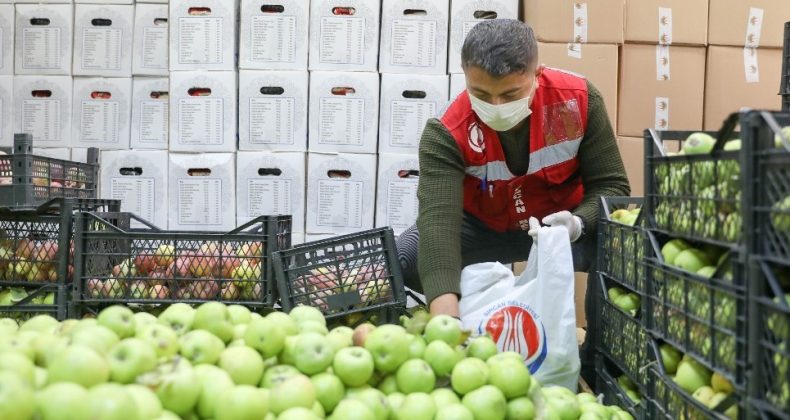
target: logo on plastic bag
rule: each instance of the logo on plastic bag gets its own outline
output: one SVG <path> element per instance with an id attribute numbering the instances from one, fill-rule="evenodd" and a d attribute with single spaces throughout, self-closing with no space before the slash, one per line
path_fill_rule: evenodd
<path id="1" fill-rule="evenodd" d="M 507 302 L 506 304 L 498 305 L 485 313 L 478 329 L 478 334 L 488 333 L 496 343 L 500 351 L 511 351 L 521 354 L 532 375 L 539 370 L 546 358 L 548 351 L 545 328 L 542 323 L 532 309 L 525 305 L 512 302 Z"/>

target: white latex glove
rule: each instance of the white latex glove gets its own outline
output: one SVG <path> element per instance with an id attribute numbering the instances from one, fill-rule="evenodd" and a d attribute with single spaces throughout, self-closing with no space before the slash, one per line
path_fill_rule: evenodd
<path id="1" fill-rule="evenodd" d="M 529 217 L 529 225 L 530 229 L 529 229 L 528 233 L 532 238 L 535 243 L 537 240 L 538 231 L 541 227 L 541 226 L 537 218 L 533 217 Z"/>
<path id="2" fill-rule="evenodd" d="M 582 231 L 582 220 L 577 216 L 573 215 L 568 211 L 559 211 L 561 212 L 554 213 L 543 218 L 542 223 L 551 226 L 564 226 L 568 230 L 571 243 L 574 242 L 580 238 Z"/>

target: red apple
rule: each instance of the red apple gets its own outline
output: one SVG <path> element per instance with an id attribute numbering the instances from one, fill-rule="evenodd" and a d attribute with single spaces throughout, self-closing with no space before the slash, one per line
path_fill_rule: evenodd
<path id="1" fill-rule="evenodd" d="M 238 288 L 235 284 L 229 283 L 221 290 L 222 300 L 229 301 L 238 301 L 240 297 L 240 293 Z"/>
<path id="2" fill-rule="evenodd" d="M 50 269 L 49 272 L 49 281 L 54 283 L 57 282 L 58 278 L 57 270 L 53 269 Z"/>
<path id="3" fill-rule="evenodd" d="M 190 273 L 195 277 L 207 277 L 213 274 L 217 263 L 217 257 L 206 255 L 199 254 L 192 259 L 189 268 Z"/>
<path id="4" fill-rule="evenodd" d="M 99 279 L 90 279 L 86 282 L 86 286 L 85 295 L 91 298 L 97 298 L 102 297 L 104 286 L 103 281 Z"/>
<path id="5" fill-rule="evenodd" d="M 23 238 L 18 241 L 17 245 L 17 249 L 15 254 L 18 259 L 23 259 L 27 260 L 31 259 L 32 255 L 36 248 L 36 243 L 28 239 Z"/>
<path id="6" fill-rule="evenodd" d="M 176 259 L 174 263 L 174 275 L 178 278 L 187 278 L 191 277 L 190 266 L 194 257 L 194 252 L 190 251 L 187 251 Z"/>
<path id="7" fill-rule="evenodd" d="M 166 267 L 171 264 L 175 257 L 175 248 L 171 245 L 160 245 L 154 253 L 154 256 L 156 264 L 161 267 Z"/>
<path id="8" fill-rule="evenodd" d="M 219 284 L 215 281 L 211 280 L 201 279 L 193 282 L 192 287 L 193 294 L 195 298 L 205 300 L 215 300 L 219 292 Z"/>
<path id="9" fill-rule="evenodd" d="M 241 259 L 237 257 L 222 257 L 222 263 L 217 266 L 219 270 L 219 276 L 222 278 L 228 279 L 232 278 L 232 275 L 235 268 L 240 266 L 241 262 Z"/>
<path id="10" fill-rule="evenodd" d="M 156 261 L 153 255 L 142 254 L 135 257 L 134 264 L 137 269 L 137 272 L 142 276 L 146 276 L 153 271 L 157 266 Z"/>

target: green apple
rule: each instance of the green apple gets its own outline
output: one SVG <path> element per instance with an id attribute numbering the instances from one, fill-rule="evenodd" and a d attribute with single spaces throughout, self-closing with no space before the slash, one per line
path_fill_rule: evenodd
<path id="1" fill-rule="evenodd" d="M 409 341 L 405 329 L 399 326 L 390 324 L 378 327 L 369 333 L 365 342 L 364 346 L 372 355 L 376 369 L 384 373 L 388 373 L 395 372 L 401 364 L 409 358 Z"/>
<path id="2" fill-rule="evenodd" d="M 457 363 L 464 358 L 462 354 L 445 342 L 440 340 L 436 340 L 428 344 L 423 355 L 423 359 L 429 364 L 436 374 L 436 375 L 440 377 L 449 375 Z"/>
<path id="3" fill-rule="evenodd" d="M 459 403 L 453 403 L 455 404 L 443 405 L 444 406 L 436 405 L 439 407 L 434 420 L 475 420 L 475 418 L 470 410 L 465 406 Z"/>
<path id="4" fill-rule="evenodd" d="M 688 136 L 684 142 L 681 149 L 685 155 L 708 154 L 712 151 L 716 143 L 716 139 L 707 133 L 695 132 Z"/>
<path id="5" fill-rule="evenodd" d="M 0 336 L 10 336 L 14 334 L 18 331 L 19 327 L 18 323 L 14 320 L 9 318 L 0 318 Z"/>
<path id="6" fill-rule="evenodd" d="M 47 385 L 48 381 L 47 376 L 47 372 L 46 368 L 35 366 L 34 369 L 34 375 L 35 379 L 34 388 L 37 390 L 43 389 Z"/>
<path id="7" fill-rule="evenodd" d="M 225 348 L 224 342 L 219 338 L 206 330 L 199 329 L 195 329 L 184 334 L 179 341 L 180 349 L 179 353 L 194 365 L 205 363 L 210 364 L 214 364 L 218 361 L 221 354 Z"/>
<path id="8" fill-rule="evenodd" d="M 35 365 L 30 359 L 21 353 L 15 352 L 9 352 L 7 351 L 0 354 L 0 372 L 10 372 L 15 374 L 26 383 L 33 388 L 36 382 L 35 373 Z"/>
<path id="9" fill-rule="evenodd" d="M 251 320 L 251 311 L 247 308 L 243 306 L 234 304 L 227 306 L 228 314 L 229 312 L 231 322 L 235 325 L 244 324 L 248 324 Z"/>
<path id="10" fill-rule="evenodd" d="M 258 388 L 248 385 L 237 385 L 234 387 L 225 391 L 216 406 L 213 418 L 216 420 L 260 420 L 269 412 L 270 398 L 268 390 Z"/>
<path id="11" fill-rule="evenodd" d="M 249 324 L 234 324 L 233 331 L 233 337 L 231 341 L 228 345 L 229 346 L 235 343 L 244 345 L 244 338 L 248 325 Z"/>
<path id="12" fill-rule="evenodd" d="M 433 400 L 429 394 L 423 393 L 411 393 L 413 394 L 406 395 L 403 401 L 397 409 L 397 419 L 422 420 L 433 420 L 437 412 L 437 408 Z"/>
<path id="13" fill-rule="evenodd" d="M 36 398 L 33 389 L 14 373 L 8 372 L 0 372 L 0 413 L 3 413 L 3 418 L 10 420 L 22 420 L 31 419 L 35 411 L 36 403 Z"/>
<path id="14" fill-rule="evenodd" d="M 677 371 L 674 378 L 675 382 L 688 393 L 694 393 L 697 389 L 710 383 L 712 373 L 704 366 L 692 359 L 688 358 L 684 358 L 678 365 Z"/>
<path id="15" fill-rule="evenodd" d="M 126 338 L 112 348 L 107 357 L 110 368 L 110 381 L 122 384 L 130 384 L 141 374 L 155 369 L 157 365 L 157 355 L 155 349 L 146 342 L 137 338 Z"/>
<path id="16" fill-rule="evenodd" d="M 425 327 L 424 337 L 428 343 L 438 340 L 444 341 L 453 347 L 461 343 L 462 333 L 460 322 L 456 319 L 448 315 L 437 315 L 432 317 Z"/>
<path id="17" fill-rule="evenodd" d="M 176 357 L 171 361 L 159 364 L 155 371 L 144 374 L 137 378 L 137 383 L 146 386 L 155 392 L 162 403 L 163 408 L 181 416 L 185 416 L 193 411 L 197 404 L 201 391 L 201 384 L 196 373 L 187 359 Z"/>
<path id="18" fill-rule="evenodd" d="M 75 331 L 71 334 L 70 341 L 72 345 L 83 345 L 91 348 L 103 355 L 105 355 L 120 341 L 118 337 L 113 331 L 106 327 L 98 325 L 93 326 Z"/>
<path id="19" fill-rule="evenodd" d="M 264 317 L 281 328 L 286 336 L 290 336 L 297 335 L 299 332 L 298 326 L 295 320 L 288 315 L 282 312 L 275 312 L 277 311 L 269 313 Z"/>
<path id="20" fill-rule="evenodd" d="M 160 322 L 170 327 L 176 334 L 180 336 L 191 330 L 195 316 L 195 309 L 184 303 L 179 302 L 171 305 L 164 310 L 158 317 Z"/>
<path id="21" fill-rule="evenodd" d="M 233 325 L 230 313 L 226 305 L 219 302 L 207 302 L 202 304 L 196 309 L 194 318 L 192 328 L 196 330 L 205 330 L 215 335 L 225 343 L 230 342 L 233 337 Z"/>
<path id="22" fill-rule="evenodd" d="M 508 420 L 532 420 L 535 416 L 535 406 L 532 400 L 527 397 L 520 397 L 510 400 L 508 403 L 506 418 Z"/>
<path id="23" fill-rule="evenodd" d="M 734 388 L 731 382 L 727 380 L 724 376 L 717 372 L 714 372 L 711 377 L 711 386 L 713 390 L 717 393 L 723 393 L 728 394 L 734 392 Z"/>
<path id="24" fill-rule="evenodd" d="M 300 374 L 291 377 L 280 383 L 275 385 L 271 390 L 270 399 L 270 409 L 273 413 L 278 415 L 288 409 L 294 407 L 312 408 L 317 400 L 315 388 L 309 378 Z"/>
<path id="25" fill-rule="evenodd" d="M 325 336 L 318 333 L 308 332 L 297 335 L 294 347 L 295 367 L 301 372 L 307 375 L 312 375 L 326 370 L 331 365 L 335 356 L 333 350 Z"/>
<path id="26" fill-rule="evenodd" d="M 194 372 L 200 385 L 200 389 L 197 403 L 195 411 L 201 418 L 213 418 L 216 408 L 220 405 L 220 401 L 225 391 L 232 389 L 235 385 L 230 375 L 225 371 L 216 366 L 207 364 L 202 364 L 194 367 Z"/>
<path id="27" fill-rule="evenodd" d="M 353 398 L 363 402 L 370 410 L 373 413 L 376 420 L 387 420 L 390 415 L 390 411 L 389 402 L 386 395 L 385 395 L 380 391 L 374 388 L 370 388 L 362 391 L 355 395 Z"/>
<path id="28" fill-rule="evenodd" d="M 288 365 L 276 365 L 270 368 L 265 369 L 263 377 L 260 385 L 261 387 L 270 389 L 279 384 L 292 377 L 301 374 L 295 367 Z"/>
<path id="29" fill-rule="evenodd" d="M 285 342 L 286 333 L 284 328 L 271 319 L 267 317 L 266 318 L 252 319 L 248 324 L 244 337 L 246 345 L 255 349 L 262 354 L 264 358 L 270 358 L 278 355 L 283 349 Z"/>
<path id="30" fill-rule="evenodd" d="M 179 342 L 178 337 L 174 331 L 168 326 L 161 324 L 150 324 L 142 327 L 136 334 L 136 338 L 143 340 L 154 349 L 159 358 L 170 358 L 178 352 L 179 348 Z"/>
<path id="31" fill-rule="evenodd" d="M 490 385 L 485 385 L 468 393 L 463 397 L 462 402 L 472 413 L 475 419 L 495 419 L 504 420 L 508 409 L 507 400 L 504 395 L 497 387 Z"/>
<path id="32" fill-rule="evenodd" d="M 374 361 L 373 357 L 369 351 L 362 347 L 346 347 L 337 352 L 332 363 L 333 373 L 348 387 L 358 387 L 368 382 L 374 373 Z"/>
<path id="33" fill-rule="evenodd" d="M 327 339 L 335 352 L 336 353 L 342 348 L 349 347 L 353 346 L 353 331 L 351 328 L 344 326 L 340 326 L 332 329 L 327 335 Z"/>
<path id="34" fill-rule="evenodd" d="M 155 419 L 161 415 L 163 410 L 161 403 L 155 393 L 148 388 L 137 384 L 131 384 L 124 387 L 126 391 L 135 403 L 140 419 Z"/>
<path id="35" fill-rule="evenodd" d="M 729 394 L 720 392 L 713 395 L 710 399 L 707 405 L 708 408 L 713 409 L 717 408 L 717 406 L 729 396 Z M 738 408 L 737 404 L 734 404 L 724 412 L 725 416 L 732 420 L 736 420 L 738 417 Z"/>
<path id="36" fill-rule="evenodd" d="M 542 389 L 546 404 L 556 412 L 560 420 L 565 420 L 578 419 L 581 414 L 581 410 L 575 394 L 566 388 L 559 386 L 549 386 Z"/>
<path id="37" fill-rule="evenodd" d="M 695 248 L 690 248 L 680 252 L 674 259 L 673 265 L 681 269 L 692 273 L 696 273 L 702 268 L 711 264 L 707 256 L 703 251 Z"/>
<path id="38" fill-rule="evenodd" d="M 579 404 L 590 403 L 598 403 L 598 400 L 596 396 L 590 393 L 586 392 L 582 392 L 577 394 L 577 400 Z"/>
<path id="39" fill-rule="evenodd" d="M 323 315 L 320 310 L 314 307 L 310 306 L 303 305 L 299 305 L 291 309 L 292 310 L 287 314 L 297 323 L 295 324 L 300 324 L 307 321 L 311 321 L 320 323 L 326 326 L 326 321 Z"/>
<path id="40" fill-rule="evenodd" d="M 311 320 L 307 320 L 297 324 L 299 329 L 300 335 L 301 333 L 310 332 L 317 333 L 325 336 L 329 333 L 325 323 L 315 321 Z"/>
<path id="41" fill-rule="evenodd" d="M 674 239 L 667 242 L 661 249 L 661 253 L 666 264 L 673 265 L 676 257 L 680 252 L 687 249 L 691 247 L 689 243 L 681 239 Z"/>
<path id="42" fill-rule="evenodd" d="M 601 419 L 608 419 L 611 415 L 610 410 L 603 405 L 596 402 L 584 402 L 579 405 L 582 415 L 593 415 Z"/>
<path id="43" fill-rule="evenodd" d="M 771 216 L 771 222 L 775 229 L 781 232 L 790 233 L 790 194 L 775 203 L 772 207 Z"/>
<path id="44" fill-rule="evenodd" d="M 486 363 L 477 358 L 465 358 L 457 363 L 454 367 L 451 374 L 451 386 L 459 395 L 464 395 L 481 387 L 488 383 L 489 373 L 489 367 Z"/>
<path id="45" fill-rule="evenodd" d="M 425 340 L 421 336 L 417 336 L 409 334 L 407 334 L 410 343 L 409 348 L 409 359 L 418 359 L 423 358 L 424 352 L 427 346 Z"/>
<path id="46" fill-rule="evenodd" d="M 361 401 L 354 399 L 346 398 L 340 402 L 328 420 L 377 420 L 373 412 L 369 409 L 367 405 Z"/>
<path id="47" fill-rule="evenodd" d="M 80 406 L 80 418 L 86 419 L 120 420 L 135 419 L 139 418 L 139 412 L 135 401 L 129 392 L 121 385 L 113 383 L 106 383 L 97 385 L 89 389 L 86 397 L 84 401 Z"/>
<path id="48" fill-rule="evenodd" d="M 672 375 L 676 373 L 678 365 L 682 356 L 680 352 L 675 349 L 675 348 L 668 344 L 665 343 L 660 346 L 661 359 L 665 370 L 667 374 Z"/>
<path id="49" fill-rule="evenodd" d="M 133 336 L 135 332 L 136 325 L 133 312 L 127 307 L 118 305 L 114 305 L 102 310 L 97 317 L 97 322 L 102 325 L 110 329 L 121 339 Z"/>
<path id="50" fill-rule="evenodd" d="M 741 139 L 733 139 L 728 141 L 724 144 L 723 149 L 725 151 L 736 151 L 741 150 L 742 144 L 742 143 Z"/>
<path id="51" fill-rule="evenodd" d="M 510 360 L 519 362 L 524 364 L 524 359 L 522 355 L 518 353 L 510 351 L 499 353 L 486 360 L 486 362 L 489 367 L 493 364 L 505 360 Z"/>
<path id="52" fill-rule="evenodd" d="M 636 384 L 626 375 L 624 374 L 617 378 L 617 381 L 621 388 L 625 390 L 636 390 L 637 388 Z"/>
<path id="53" fill-rule="evenodd" d="M 257 386 L 260 382 L 262 378 L 264 370 L 264 361 L 260 354 L 255 350 L 246 346 L 238 346 L 234 347 L 226 348 L 219 357 L 218 366 L 229 374 L 236 385 L 246 385 Z"/>
<path id="54" fill-rule="evenodd" d="M 434 390 L 436 382 L 436 377 L 434 372 L 430 365 L 425 361 L 421 359 L 410 359 L 403 363 L 399 368 L 396 375 L 396 379 L 399 391 L 405 394 L 409 394 L 417 392 L 421 392 L 428 393 Z"/>
<path id="55" fill-rule="evenodd" d="M 31 331 L 50 334 L 54 332 L 60 323 L 50 315 L 43 314 L 41 315 L 37 315 L 24 322 L 19 328 L 18 332 Z"/>
<path id="56" fill-rule="evenodd" d="M 50 384 L 61 382 L 73 382 L 88 388 L 101 383 L 108 382 L 110 375 L 110 368 L 108 363 L 101 355 L 91 348 L 80 345 L 75 345 L 66 348 L 56 356 L 48 366 L 47 377 Z"/>
<path id="57" fill-rule="evenodd" d="M 498 350 L 495 342 L 487 334 L 473 338 L 467 349 L 467 356 L 478 358 L 485 361 L 489 358 L 497 354 Z"/>
<path id="58" fill-rule="evenodd" d="M 397 384 L 396 375 L 394 374 L 389 374 L 382 379 L 377 386 L 379 390 L 381 390 L 384 394 L 389 395 L 398 391 L 399 393 Z"/>
<path id="59" fill-rule="evenodd" d="M 154 324 L 158 322 L 158 318 L 152 314 L 147 312 L 138 312 L 133 314 L 133 320 L 135 327 L 135 335 L 137 335 L 142 328 L 148 325 Z"/>
<path id="60" fill-rule="evenodd" d="M 87 390 L 83 387 L 77 384 L 68 382 L 62 382 L 47 386 L 36 394 L 36 418 L 43 420 L 80 420 L 80 405 L 87 399 Z"/>
<path id="61" fill-rule="evenodd" d="M 284 345 L 282 350 L 277 356 L 280 364 L 295 365 L 296 363 L 295 351 L 298 335 L 294 336 L 286 336 L 284 341 Z"/>
<path id="62" fill-rule="evenodd" d="M 454 404 L 460 404 L 461 401 L 457 394 L 448 388 L 437 388 L 430 393 L 437 407 L 442 407 Z"/>
<path id="63" fill-rule="evenodd" d="M 301 407 L 295 407 L 290 409 L 289 409 L 277 416 L 275 420 L 319 420 L 325 418 L 318 415 L 312 410 Z"/>
<path id="64" fill-rule="evenodd" d="M 705 266 L 696 272 L 697 275 L 704 277 L 709 279 L 712 278 L 715 273 L 717 269 L 715 266 Z"/>
<path id="65" fill-rule="evenodd" d="M 508 400 L 527 395 L 530 387 L 531 376 L 528 369 L 523 362 L 517 362 L 509 360 L 505 360 L 489 365 L 489 376 L 488 383 L 498 388 L 505 396 Z"/>
<path id="66" fill-rule="evenodd" d="M 315 389 L 317 401 L 322 405 L 323 409 L 327 412 L 332 412 L 339 403 L 345 397 L 345 387 L 343 383 L 338 377 L 333 374 L 327 373 L 320 373 L 311 377 L 311 381 Z"/>
<path id="67" fill-rule="evenodd" d="M 405 399 L 405 395 L 399 392 L 395 392 L 387 395 L 387 397 L 391 411 L 397 418 L 397 411 L 403 403 Z"/>
<path id="68" fill-rule="evenodd" d="M 365 344 L 368 336 L 372 331 L 376 329 L 375 325 L 368 322 L 361 324 L 354 328 L 354 331 L 352 335 L 352 341 L 354 346 L 358 346 L 363 347 Z"/>
<path id="69" fill-rule="evenodd" d="M 706 385 L 699 388 L 692 394 L 692 397 L 707 407 L 715 392 L 711 387 Z"/>

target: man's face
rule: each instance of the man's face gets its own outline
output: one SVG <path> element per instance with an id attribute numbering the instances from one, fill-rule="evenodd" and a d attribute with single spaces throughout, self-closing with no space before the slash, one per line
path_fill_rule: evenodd
<path id="1" fill-rule="evenodd" d="M 533 86 L 537 77 L 544 67 L 539 65 L 534 71 L 529 71 L 521 73 L 512 73 L 505 76 L 497 78 L 493 77 L 484 70 L 476 66 L 472 66 L 464 69 L 466 82 L 467 90 L 477 98 L 493 105 L 498 105 L 522 99 L 533 93 Z"/>

